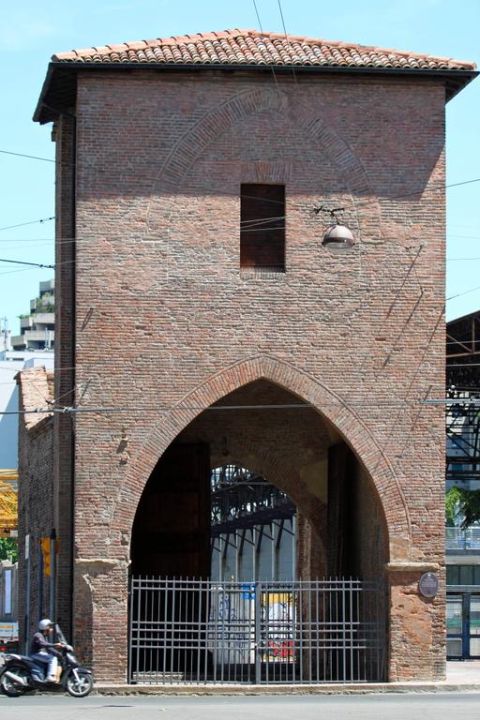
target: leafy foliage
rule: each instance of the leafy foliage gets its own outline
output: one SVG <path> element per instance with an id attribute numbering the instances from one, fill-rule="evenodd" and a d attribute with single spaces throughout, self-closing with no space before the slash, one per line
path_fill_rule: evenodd
<path id="1" fill-rule="evenodd" d="M 446 519 L 447 525 L 451 526 L 457 524 L 455 520 L 462 519 L 461 526 L 464 528 L 480 521 L 480 490 L 470 490 L 458 487 L 451 487 L 446 494 Z"/>
<path id="2" fill-rule="evenodd" d="M 0 560 L 9 560 L 12 562 L 17 562 L 18 558 L 18 544 L 16 539 L 12 538 L 0 538 Z"/>

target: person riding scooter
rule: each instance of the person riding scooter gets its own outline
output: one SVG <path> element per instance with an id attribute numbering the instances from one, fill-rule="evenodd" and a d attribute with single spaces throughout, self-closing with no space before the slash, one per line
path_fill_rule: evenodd
<path id="1" fill-rule="evenodd" d="M 40 621 L 38 627 L 38 631 L 34 634 L 31 645 L 30 658 L 47 666 L 46 682 L 57 682 L 58 654 L 57 650 L 63 647 L 62 643 L 55 643 L 49 642 L 49 638 L 53 633 L 54 629 L 54 625 L 50 619 L 46 618 Z"/>

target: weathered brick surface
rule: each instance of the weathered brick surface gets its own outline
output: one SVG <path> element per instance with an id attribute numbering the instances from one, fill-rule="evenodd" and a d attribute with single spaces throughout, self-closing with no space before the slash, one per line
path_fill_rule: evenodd
<path id="1" fill-rule="evenodd" d="M 75 174 L 75 122 L 72 117 L 63 116 L 57 126 L 58 139 L 57 143 L 56 198 L 57 208 L 61 209 L 56 218 L 56 236 L 62 240 L 56 243 L 56 281 L 60 287 L 56 304 L 55 383 L 54 394 L 56 405 L 69 407 L 74 404 L 75 366 L 75 330 L 74 326 L 75 282 L 75 246 L 74 242 Z M 57 598 L 57 617 L 67 637 L 71 637 L 72 629 L 71 619 L 73 578 L 73 539 L 71 531 L 73 514 L 73 435 L 74 419 L 71 415 L 55 414 L 54 419 L 54 465 L 53 469 L 54 495 L 54 522 L 57 533 L 61 539 L 58 556 Z"/>
<path id="2" fill-rule="evenodd" d="M 29 641 L 40 619 L 50 614 L 49 580 L 43 573 L 40 541 L 41 537 L 49 537 L 54 524 L 53 513 L 53 425 L 51 416 L 43 414 L 26 414 L 19 417 L 19 479 L 18 488 L 19 510 L 19 574 L 18 603 L 19 631 L 22 650 L 25 639 Z M 19 388 L 19 410 L 44 408 L 52 397 L 52 375 L 41 367 L 20 372 L 17 377 Z M 26 627 L 27 573 L 30 577 L 30 596 L 28 625 Z M 25 537 L 29 534 L 29 562 L 25 558 Z"/>
<path id="3" fill-rule="evenodd" d="M 433 677 L 444 672 L 443 602 L 424 603 L 415 592 L 421 563 L 443 565 L 443 409 L 421 404 L 426 397 L 443 395 L 444 349 L 444 90 L 440 81 L 420 79 L 279 78 L 218 74 L 85 74 L 79 77 L 77 101 L 76 234 L 76 325 L 74 349 L 78 401 L 89 406 L 123 408 L 129 411 L 75 416 L 75 513 L 74 517 L 76 638 L 92 658 L 98 678 L 116 681 L 125 678 L 127 570 L 131 527 L 143 487 L 164 449 L 207 406 L 248 383 L 264 377 L 312 404 L 338 436 L 346 440 L 362 463 L 370 494 L 381 498 L 387 542 L 392 581 L 389 656 L 390 678 Z M 239 269 L 240 183 L 279 182 L 286 184 L 286 274 L 260 275 Z M 325 225 L 312 209 L 320 203 L 346 207 L 345 220 L 359 239 L 352 252 L 334 255 L 320 245 Z M 65 309 L 72 302 L 71 287 L 63 283 Z M 363 502 L 362 520 L 369 524 L 369 503 Z M 402 562 L 415 569 L 403 576 Z M 419 622 L 418 634 L 405 631 Z"/>

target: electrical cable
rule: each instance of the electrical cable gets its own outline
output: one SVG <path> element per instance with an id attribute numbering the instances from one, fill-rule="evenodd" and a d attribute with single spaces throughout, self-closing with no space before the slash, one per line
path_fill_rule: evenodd
<path id="1" fill-rule="evenodd" d="M 468 180 L 445 185 L 443 181 L 439 183 L 434 183 L 429 187 L 414 191 L 404 194 L 390 197 L 386 197 L 381 200 L 378 198 L 368 202 L 350 203 L 351 207 L 356 210 L 384 201 L 398 200 L 420 194 L 425 190 L 440 191 L 451 188 L 470 184 L 480 182 L 480 177 Z M 44 223 L 55 219 L 55 215 L 47 218 L 31 221 L 10 226 L 0 227 L 0 231 L 11 229 L 37 223 Z M 248 196 L 244 194 L 234 193 L 229 193 L 223 188 L 220 194 L 225 195 L 230 195 L 234 197 L 241 197 L 253 199 L 257 199 L 257 196 Z M 284 204 L 283 201 L 274 200 L 265 198 L 261 201 L 279 204 Z M 149 178 L 142 175 L 142 179 L 152 182 L 158 182 L 159 178 Z M 196 186 L 196 189 L 205 189 L 212 190 L 212 186 Z M 295 206 L 301 209 L 303 206 Z"/>
<path id="2" fill-rule="evenodd" d="M 52 163 L 56 163 L 55 159 L 48 158 L 37 156 L 31 155 L 0 149 L 0 153 L 2 154 L 36 160 L 49 162 Z"/>
<path id="3" fill-rule="evenodd" d="M 282 9 L 281 0 L 277 0 L 277 3 L 279 11 L 284 32 L 286 40 L 291 49 L 291 44 L 287 33 L 286 26 Z M 294 80 L 297 85 L 298 81 L 296 73 L 294 64 L 291 65 L 292 75 Z"/>
<path id="4" fill-rule="evenodd" d="M 53 269 L 56 267 L 53 265 L 43 264 L 24 261 L 10 259 L 0 258 L 0 262 L 7 263 L 18 264 L 32 266 L 42 268 L 46 268 Z"/>
<path id="5" fill-rule="evenodd" d="M 32 221 L 25 222 L 14 225 L 0 227 L 0 231 L 3 231 L 16 228 L 34 224 L 40 224 L 45 223 L 52 220 L 55 220 L 55 216 L 51 216 L 51 217 L 44 218 Z"/>
<path id="6" fill-rule="evenodd" d="M 480 290 L 480 286 L 476 286 L 478 287 L 472 288 L 470 289 L 446 298 L 447 302 L 454 299 L 458 298 L 476 291 Z"/>
<path id="7" fill-rule="evenodd" d="M 103 407 L 74 406 L 38 408 L 15 411 L 0 411 L 0 415 L 49 414 L 93 413 L 98 414 L 146 412 L 173 412 L 196 411 L 200 412 L 209 411 L 225 411 L 280 410 L 302 409 L 317 410 L 314 405 L 307 403 L 296 404 L 250 405 L 212 405 L 207 407 L 186 405 L 168 406 L 160 404 L 152 406 L 112 407 L 107 406 Z M 322 403 L 322 407 L 337 407 L 350 406 L 383 408 L 388 407 L 398 407 L 413 404 L 413 401 L 402 400 L 398 401 L 382 401 L 368 404 L 364 402 L 358 403 L 346 403 L 339 400 L 337 403 Z M 414 404 L 435 404 L 416 400 Z M 453 404 L 459 401 L 447 401 Z M 438 400 L 439 404 L 445 400 Z"/>

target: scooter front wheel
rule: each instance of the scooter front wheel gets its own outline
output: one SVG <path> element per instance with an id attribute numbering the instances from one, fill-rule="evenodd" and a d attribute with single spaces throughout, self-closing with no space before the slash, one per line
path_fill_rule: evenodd
<path id="1" fill-rule="evenodd" d="M 75 697 L 85 697 L 90 693 L 93 688 L 93 679 L 91 673 L 77 669 L 75 672 L 70 672 L 66 682 L 66 688 L 69 694 Z"/>

